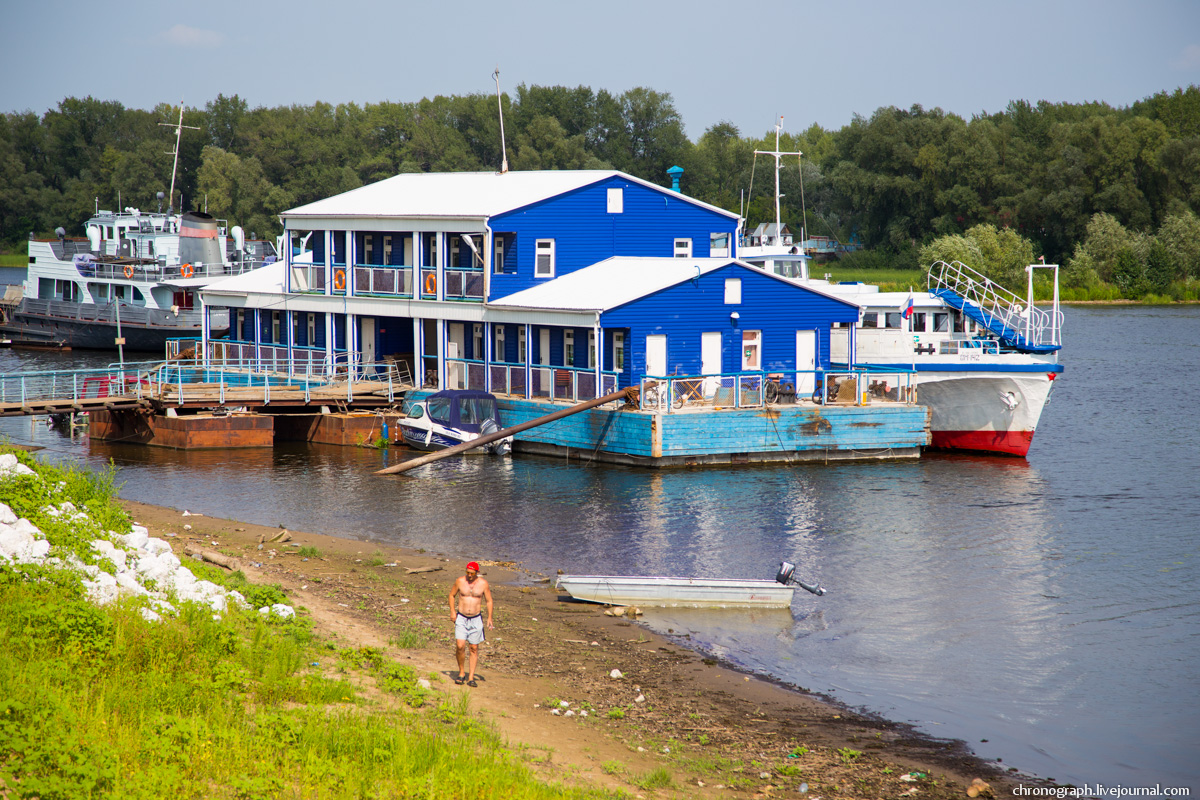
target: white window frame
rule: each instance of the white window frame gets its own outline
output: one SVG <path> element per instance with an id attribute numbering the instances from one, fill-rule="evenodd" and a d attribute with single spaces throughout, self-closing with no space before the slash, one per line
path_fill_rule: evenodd
<path id="1" fill-rule="evenodd" d="M 493 360 L 500 362 L 506 361 L 505 337 L 505 329 L 503 325 L 496 325 L 494 328 L 494 339 Z"/>
<path id="2" fill-rule="evenodd" d="M 385 235 L 382 237 L 383 241 L 383 264 L 391 264 L 392 258 L 392 235 Z"/>
<path id="3" fill-rule="evenodd" d="M 564 365 L 568 367 L 575 367 L 575 345 L 574 330 L 569 328 L 564 331 Z"/>
<path id="4" fill-rule="evenodd" d="M 520 325 L 518 328 L 518 362 L 523 364 L 527 363 L 527 344 L 526 329 L 524 325 Z"/>
<path id="5" fill-rule="evenodd" d="M 675 238 L 673 248 L 673 256 L 677 258 L 691 258 L 693 253 L 692 238 Z"/>
<path id="6" fill-rule="evenodd" d="M 552 238 L 545 239 L 537 239 L 535 243 L 535 251 L 534 278 L 552 278 L 555 276 L 556 262 L 556 240 Z M 541 260 L 544 253 L 548 256 L 547 270 L 543 270 Z"/>
<path id="7" fill-rule="evenodd" d="M 483 323 L 473 323 L 473 350 L 472 352 L 474 360 L 483 360 Z"/>
<path id="8" fill-rule="evenodd" d="M 710 257 L 730 257 L 730 246 L 731 234 L 722 232 L 714 232 L 710 234 Z M 718 246 L 717 242 L 724 240 L 724 247 Z"/>
<path id="9" fill-rule="evenodd" d="M 374 251 L 374 235 L 365 235 L 364 238 L 363 254 L 361 264 L 373 264 L 372 260 Z"/>
<path id="10" fill-rule="evenodd" d="M 493 274 L 503 274 L 505 249 L 503 236 L 497 235 L 493 239 Z"/>
<path id="11" fill-rule="evenodd" d="M 624 331 L 613 331 L 613 368 L 615 372 L 620 373 L 624 371 L 625 351 L 625 338 Z"/>
<path id="12" fill-rule="evenodd" d="M 740 278 L 727 278 L 725 281 L 725 287 L 724 300 L 725 304 L 741 305 L 742 301 L 742 282 Z"/>
<path id="13" fill-rule="evenodd" d="M 588 331 L 588 369 L 595 369 L 596 365 L 596 334 L 594 329 Z"/>
<path id="14" fill-rule="evenodd" d="M 316 314 L 310 311 L 307 315 L 307 331 L 306 346 L 311 348 L 316 346 Z"/>

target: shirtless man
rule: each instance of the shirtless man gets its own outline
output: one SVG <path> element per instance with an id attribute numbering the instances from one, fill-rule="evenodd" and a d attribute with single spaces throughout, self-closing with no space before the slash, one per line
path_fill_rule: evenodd
<path id="1" fill-rule="evenodd" d="M 494 628 L 492 620 L 493 602 L 488 581 L 479 576 L 479 563 L 472 561 L 466 565 L 465 576 L 457 579 L 449 594 L 449 603 L 452 620 L 455 624 L 456 652 L 458 672 L 453 681 L 460 686 L 465 681 L 469 687 L 476 687 L 475 672 L 478 659 L 478 645 L 485 639 L 484 624 L 481 612 L 482 601 L 486 600 L 487 612 L 486 629 Z M 470 648 L 469 675 L 464 675 L 464 663 L 468 643 Z M 455 595 L 459 597 L 456 609 Z"/>

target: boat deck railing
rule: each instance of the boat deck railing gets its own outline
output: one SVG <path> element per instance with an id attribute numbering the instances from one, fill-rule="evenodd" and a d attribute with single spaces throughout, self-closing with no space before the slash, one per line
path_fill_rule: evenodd
<path id="1" fill-rule="evenodd" d="M 616 371 L 601 371 L 598 382 L 595 369 L 545 365 L 534 365 L 527 370 L 527 365 L 522 363 L 489 363 L 477 360 L 447 358 L 447 388 L 483 390 L 496 394 L 555 401 L 579 402 L 603 396 L 617 390 L 619 377 Z"/>
<path id="2" fill-rule="evenodd" d="M 641 382 L 641 409 L 655 413 L 750 408 L 784 405 L 867 405 L 881 403 L 916 404 L 916 385 L 912 371 L 903 369 L 887 370 L 852 369 L 839 371 L 819 370 L 785 372 L 747 371 L 733 373 L 698 375 L 647 376 Z"/>
<path id="3" fill-rule="evenodd" d="M 22 313 L 68 322 L 116 324 L 117 310 L 115 302 L 96 304 L 71 301 L 25 298 L 21 307 Z M 172 310 L 154 309 L 120 302 L 120 324 L 141 327 L 187 329 L 200 329 L 202 325 L 202 311 L 198 309 L 186 309 Z M 213 327 L 224 327 L 228 325 L 227 311 L 214 309 L 214 317 L 210 319 Z"/>

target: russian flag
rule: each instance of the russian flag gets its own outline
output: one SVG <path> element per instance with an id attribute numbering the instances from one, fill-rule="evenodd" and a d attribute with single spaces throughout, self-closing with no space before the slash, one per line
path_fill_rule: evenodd
<path id="1" fill-rule="evenodd" d="M 911 292 L 910 292 L 904 304 L 900 307 L 900 311 L 904 319 L 909 319 L 914 310 L 914 298 Z"/>

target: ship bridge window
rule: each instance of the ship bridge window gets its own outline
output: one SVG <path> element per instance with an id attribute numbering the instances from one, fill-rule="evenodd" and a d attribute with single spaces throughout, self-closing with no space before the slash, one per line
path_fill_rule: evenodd
<path id="1" fill-rule="evenodd" d="M 934 327 L 934 332 L 949 332 L 949 313 L 939 313 L 935 312 L 933 315 Z"/>
<path id="2" fill-rule="evenodd" d="M 863 314 L 861 326 L 863 328 L 878 328 L 878 312 L 864 312 Z"/>
<path id="3" fill-rule="evenodd" d="M 911 332 L 926 332 L 926 313 L 922 312 L 913 312 L 911 319 Z"/>
<path id="4" fill-rule="evenodd" d="M 889 329 L 898 329 L 902 328 L 902 313 L 898 312 L 887 312 L 885 318 L 885 327 Z"/>

